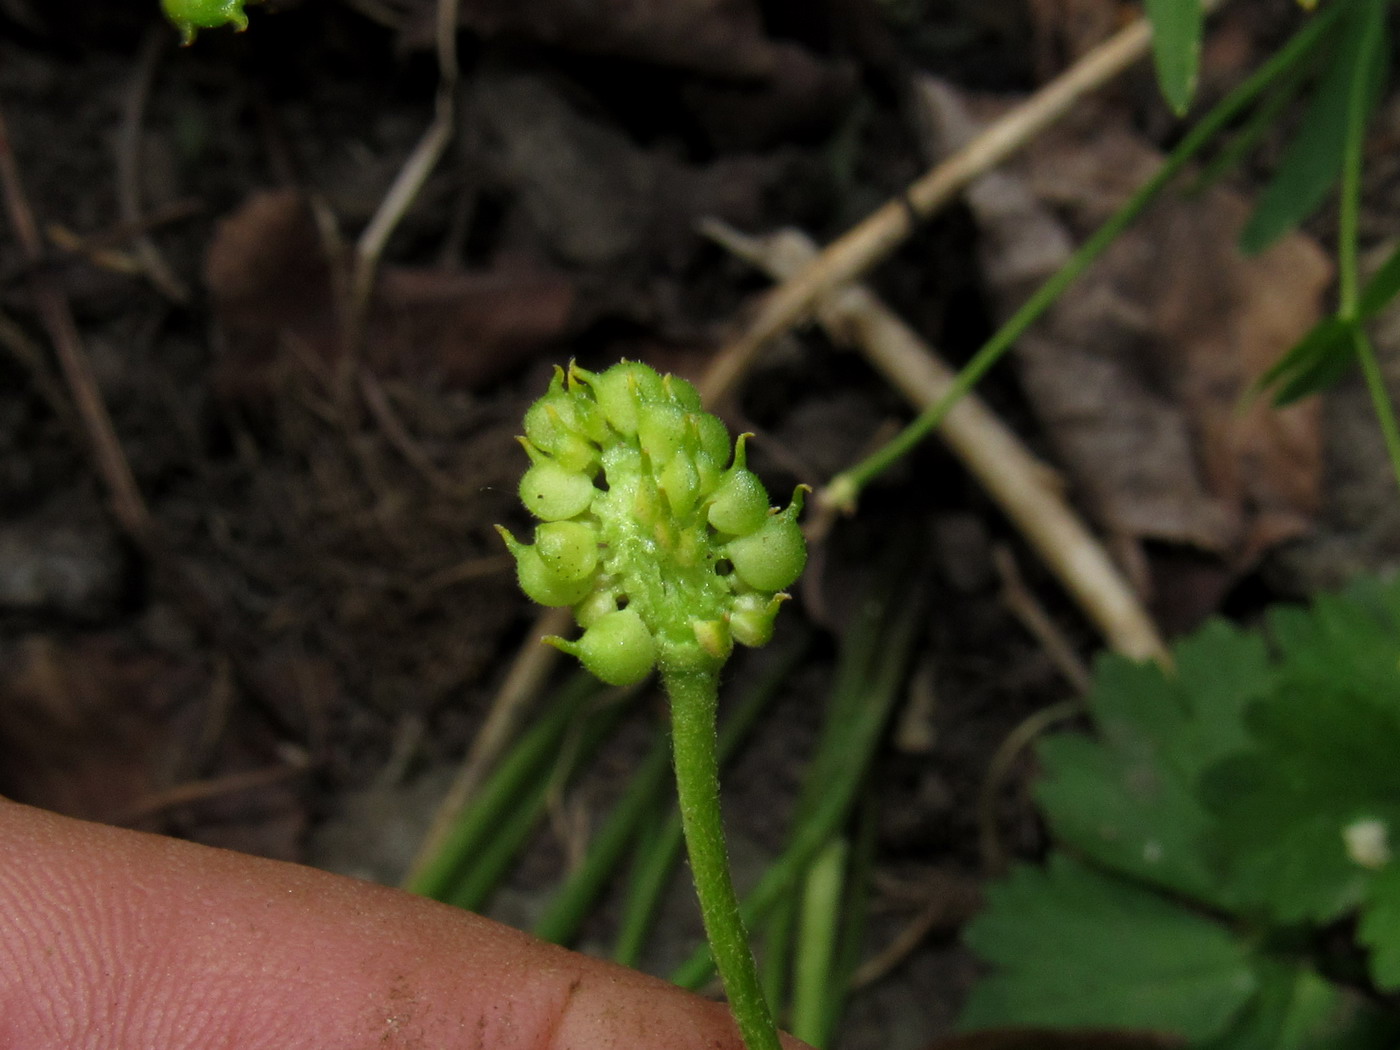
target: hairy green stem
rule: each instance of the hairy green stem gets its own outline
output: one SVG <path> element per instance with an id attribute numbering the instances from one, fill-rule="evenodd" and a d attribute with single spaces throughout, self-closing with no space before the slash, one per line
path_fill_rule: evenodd
<path id="1" fill-rule="evenodd" d="M 656 830 L 645 843 L 637 848 L 639 862 L 632 875 L 613 959 L 625 965 L 637 968 L 660 899 L 684 843 L 679 813 L 671 812 L 668 817 L 658 818 Z M 803 632 L 770 661 L 753 685 L 736 699 L 718 732 L 718 759 L 721 769 L 749 738 L 755 724 L 777 694 L 779 688 L 799 665 L 810 647 L 811 634 Z M 777 1002 L 777 997 L 768 993 L 768 1002 Z"/>
<path id="2" fill-rule="evenodd" d="M 673 746 L 678 802 L 693 875 L 707 937 L 734 1016 L 748 1050 L 780 1050 L 778 1036 L 749 945 L 727 861 L 719 797 L 716 716 L 718 693 L 718 669 L 687 668 L 663 671 L 664 686 L 671 699 Z"/>

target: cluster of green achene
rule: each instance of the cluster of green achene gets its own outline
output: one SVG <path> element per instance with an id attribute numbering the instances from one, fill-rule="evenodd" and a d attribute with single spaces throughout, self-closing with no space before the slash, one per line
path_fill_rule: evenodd
<path id="1" fill-rule="evenodd" d="M 532 545 L 500 530 L 516 560 L 521 588 L 543 606 L 570 606 L 584 633 L 576 642 L 550 639 L 606 683 L 622 685 L 640 682 L 658 663 L 665 669 L 719 665 L 737 642 L 756 647 L 769 641 L 783 590 L 799 577 L 807 555 L 798 520 L 802 489 L 782 513 L 770 508 L 764 485 L 747 469 L 743 435 L 731 452 L 725 424 L 704 410 L 692 384 L 635 362 L 623 362 L 597 374 L 581 368 L 558 369 L 548 391 L 526 412 L 523 444 L 532 462 L 518 489 L 523 503 L 540 520 Z"/>

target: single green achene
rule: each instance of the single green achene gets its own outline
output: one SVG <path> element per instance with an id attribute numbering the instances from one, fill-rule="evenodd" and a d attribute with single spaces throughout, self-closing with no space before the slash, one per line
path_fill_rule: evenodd
<path id="1" fill-rule="evenodd" d="M 199 28 L 215 28 L 230 24 L 239 32 L 247 28 L 248 19 L 243 9 L 247 0 L 161 0 L 162 7 L 167 17 L 181 33 L 183 43 L 187 45 L 192 42 Z"/>
<path id="2" fill-rule="evenodd" d="M 707 934 L 737 1022 L 750 1050 L 778 1050 L 776 1030 L 760 987 L 727 867 L 719 805 L 715 728 L 718 676 L 735 643 L 758 647 L 770 640 L 778 608 L 806 563 L 806 547 L 797 520 L 804 490 L 800 486 L 786 510 L 771 509 L 764 486 L 746 466 L 744 434 L 731 449 L 728 431 L 718 418 L 702 410 L 699 394 L 689 382 L 627 361 L 595 374 L 577 366 L 557 370 L 549 390 L 526 412 L 523 445 L 532 462 L 519 487 L 522 502 L 541 522 L 530 545 L 500 530 L 517 563 L 520 585 L 528 596 L 544 605 L 571 607 L 583 633 L 577 640 L 547 639 L 610 685 L 639 683 L 656 667 L 672 702 L 673 746 L 680 810 Z"/>

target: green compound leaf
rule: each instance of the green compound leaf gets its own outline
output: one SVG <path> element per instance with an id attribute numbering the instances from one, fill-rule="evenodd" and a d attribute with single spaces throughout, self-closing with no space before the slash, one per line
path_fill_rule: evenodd
<path id="1" fill-rule="evenodd" d="M 959 1022 L 964 1030 L 1006 1024 L 1140 1028 L 1174 1033 L 1194 1042 L 1220 1037 L 1257 990 L 1258 982 L 1247 950 L 1220 925 L 1166 901 L 1157 894 L 1101 874 L 1063 856 L 1055 856 L 1044 870 L 1024 866 L 988 893 L 988 908 L 966 931 L 966 943 L 996 970 L 976 987 Z"/>
<path id="2" fill-rule="evenodd" d="M 1058 839 L 1105 866 L 1223 908 L 1233 902 L 1220 883 L 1209 841 L 1214 821 L 1198 799 L 1197 782 L 1211 763 L 1246 745 L 1243 710 L 1266 689 L 1269 678 L 1267 650 L 1262 640 L 1215 620 L 1176 649 L 1176 671 L 1169 676 L 1154 664 L 1136 664 L 1118 656 L 1105 656 L 1098 665 L 1095 688 L 1086 701 L 1098 729 L 1097 740 L 1066 733 L 1042 741 L 1039 751 L 1046 773 L 1037 797 Z"/>
<path id="3" fill-rule="evenodd" d="M 1357 940 L 1369 950 L 1369 978 L 1384 993 L 1400 987 L 1400 758 L 1400 583 L 1366 582 L 1306 607 L 1278 607 L 1268 616 L 1267 637 L 1214 622 L 1177 647 L 1174 673 L 1112 657 L 1102 659 L 1089 705 L 1097 729 L 1094 738 L 1060 735 L 1041 747 L 1047 778 L 1039 793 L 1053 831 L 1081 860 L 1055 852 L 1045 870 L 1022 869 L 989 893 L 988 909 L 968 930 L 968 944 L 994 968 L 970 999 L 963 1025 L 1035 1024 L 1068 1027 L 1132 1027 L 1180 1033 L 1195 1050 L 1391 1050 L 1400 1043 L 1400 1020 L 1388 1005 L 1324 975 L 1347 972 L 1352 985 L 1363 983 L 1349 959 L 1328 948 L 1321 925 L 1359 913 Z M 1229 927 L 1192 909 L 1233 916 Z"/>
<path id="4" fill-rule="evenodd" d="M 1367 47 L 1370 35 L 1386 33 L 1386 3 L 1382 0 L 1354 0 L 1337 32 L 1336 43 L 1299 128 L 1241 235 L 1241 250 L 1251 254 L 1260 252 L 1309 216 L 1323 201 L 1340 175 L 1347 132 L 1347 116 L 1353 85 L 1358 78 L 1364 78 L 1371 106 L 1378 102 L 1385 79 L 1385 47 Z"/>
<path id="5" fill-rule="evenodd" d="M 1361 918 L 1357 933 L 1358 939 L 1371 950 L 1370 973 L 1375 984 L 1384 991 L 1393 992 L 1400 988 L 1400 863 L 1390 860 L 1376 875 L 1370 886 L 1369 902 Z M 1388 848 L 1393 844 L 1385 843 Z"/>
<path id="6" fill-rule="evenodd" d="M 1179 117 L 1189 108 L 1197 84 L 1204 19 L 1201 0 L 1146 0 L 1145 9 L 1153 28 L 1153 55 L 1159 85 L 1165 98 Z"/>
<path id="7" fill-rule="evenodd" d="M 1400 617 L 1396 614 L 1400 592 L 1394 586 L 1354 588 L 1345 595 L 1320 599 L 1311 610 L 1284 609 L 1270 616 L 1270 629 L 1280 650 L 1279 687 L 1249 712 L 1247 723 L 1254 741 L 1253 748 L 1218 765 L 1203 781 L 1204 794 L 1219 816 L 1219 840 L 1228 846 L 1224 882 L 1242 901 L 1280 923 L 1330 921 L 1365 903 L 1400 829 Z"/>
<path id="8" fill-rule="evenodd" d="M 1394 1046 L 1397 1024 L 1364 1003 L 1357 993 L 1346 991 L 1304 966 L 1263 959 L 1255 966 L 1260 990 L 1223 1036 L 1204 1045 L 1200 1050 L 1380 1050 Z"/>
<path id="9" fill-rule="evenodd" d="M 1346 681 L 1365 694 L 1394 696 L 1400 664 L 1400 579 L 1390 581 L 1362 580 L 1338 594 L 1319 596 L 1310 607 L 1280 606 L 1270 611 L 1267 630 L 1280 656 L 1280 678 L 1307 687 L 1326 688 L 1339 681 Z"/>

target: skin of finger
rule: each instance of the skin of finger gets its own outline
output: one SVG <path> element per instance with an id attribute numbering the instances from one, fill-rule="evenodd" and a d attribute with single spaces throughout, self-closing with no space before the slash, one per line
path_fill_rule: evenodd
<path id="1" fill-rule="evenodd" d="M 743 1050 L 727 1010 L 658 980 L 543 943 L 486 919 L 404 893 L 306 868 L 70 819 L 0 800 L 0 1050 L 360 1050 Z"/>

